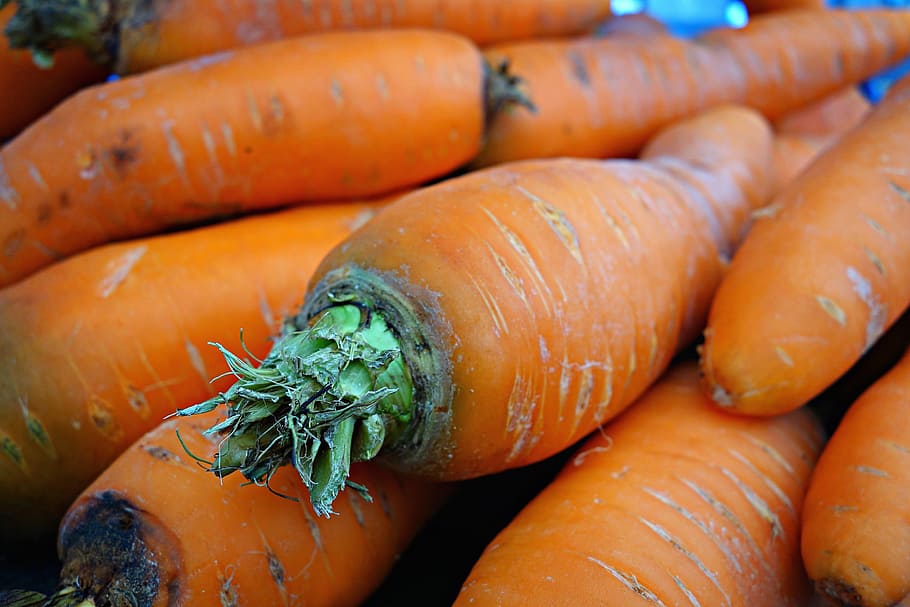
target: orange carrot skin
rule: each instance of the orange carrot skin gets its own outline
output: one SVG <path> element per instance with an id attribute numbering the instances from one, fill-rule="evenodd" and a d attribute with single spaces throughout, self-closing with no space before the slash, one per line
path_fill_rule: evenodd
<path id="1" fill-rule="evenodd" d="M 0 98 L 0 142 L 14 136 L 70 94 L 87 85 L 101 81 L 105 77 L 106 70 L 94 64 L 78 49 L 67 49 L 55 54 L 54 67 L 44 70 L 35 65 L 29 52 L 10 49 L 4 39 L 0 38 L 0 91 L 4 91 Z M 0 32 L 15 11 L 15 4 L 10 4 L 0 10 Z"/>
<path id="2" fill-rule="evenodd" d="M 816 419 L 806 409 L 773 420 L 729 415 L 713 407 L 700 389 L 696 364 L 687 361 L 674 367 L 624 414 L 587 440 L 554 480 L 491 542 L 466 579 L 454 606 L 516 605 L 545 606 L 605 605 L 627 607 L 665 605 L 717 605 L 778 607 L 807 605 L 811 586 L 801 566 L 799 547 L 799 512 L 812 467 L 821 447 L 822 433 Z"/>
<path id="3" fill-rule="evenodd" d="M 240 329 L 246 346 L 257 356 L 265 355 L 281 321 L 300 304 L 301 291 L 319 259 L 336 243 L 375 213 L 381 203 L 352 203 L 310 206 L 178 233 L 105 246 L 62 262 L 0 292 L 0 536 L 5 542 L 53 535 L 61 515 L 77 494 L 126 447 L 182 404 L 211 396 L 230 385 L 229 379 L 209 380 L 225 369 L 222 356 L 207 343 L 213 339 L 240 349 Z"/>
<path id="4" fill-rule="evenodd" d="M 347 3 L 328 0 L 293 2 L 286 0 L 265 4 L 245 0 L 217 1 L 176 0 L 152 3 L 153 18 L 131 19 L 127 14 L 121 23 L 115 69 L 121 73 L 138 72 L 187 59 L 250 44 L 337 29 L 410 28 L 435 28 L 456 32 L 482 45 L 508 40 L 581 34 L 610 15 L 610 1 L 603 0 L 519 0 L 504 4 L 479 0 L 434 1 L 356 0 Z M 149 11 L 145 3 L 132 2 L 132 10 Z"/>
<path id="5" fill-rule="evenodd" d="M 910 164 L 910 151 L 904 142 L 910 130 L 910 79 L 905 79 L 876 107 L 862 124 L 844 136 L 775 198 L 756 222 L 732 262 L 712 304 L 701 360 L 707 389 L 718 404 L 744 414 L 773 415 L 801 406 L 845 372 L 910 303 L 910 242 L 903 235 L 910 233 L 910 181 L 901 168 Z"/>
<path id="6" fill-rule="evenodd" d="M 504 112 L 491 120 L 483 150 L 472 163 L 477 168 L 518 159 L 564 156 L 597 157 L 632 157 L 659 128 L 699 110 L 721 102 L 737 102 L 749 105 L 772 119 L 876 73 L 910 53 L 910 12 L 893 10 L 793 11 L 758 16 L 743 29 L 725 28 L 709 31 L 693 41 L 666 36 L 639 46 L 614 37 L 535 41 L 495 45 L 484 51 L 491 63 L 508 59 L 515 72 L 524 78 L 527 93 L 534 101 L 538 112 Z"/>
<path id="7" fill-rule="evenodd" d="M 484 122 L 484 66 L 478 50 L 467 39 L 445 32 L 399 30 L 395 31 L 331 33 L 274 42 L 185 63 L 87 89 L 66 101 L 0 151 L 0 285 L 9 284 L 56 260 L 101 243 L 152 233 L 178 224 L 285 204 L 378 195 L 437 177 L 466 162 L 479 148 Z"/>
<path id="8" fill-rule="evenodd" d="M 722 274 L 725 256 L 738 238 L 749 209 L 763 203 L 770 167 L 771 131 L 760 115 L 745 108 L 722 107 L 676 126 L 689 134 L 674 158 L 664 158 L 672 146 L 656 144 L 647 162 L 560 159 L 514 163 L 453 179 L 402 197 L 328 255 L 314 275 L 304 310 L 321 308 L 320 291 L 342 293 L 344 281 L 367 275 L 404 294 L 419 313 L 426 339 L 444 362 L 434 385 L 438 398 L 426 397 L 429 409 L 423 434 L 405 439 L 385 451 L 389 463 L 405 471 L 447 480 L 472 477 L 538 461 L 570 445 L 621 410 L 660 374 L 678 348 L 698 336 L 711 295 Z M 702 198 L 700 178 L 712 180 L 715 199 Z M 704 151 L 713 147 L 718 166 L 704 161 Z M 398 327 L 403 335 L 416 329 Z"/>
<path id="9" fill-rule="evenodd" d="M 906 411 L 910 408 L 910 354 L 906 354 L 895 366 L 862 394 L 849 408 L 823 452 L 810 484 L 803 512 L 802 553 L 806 568 L 821 594 L 839 601 L 834 604 L 862 607 L 882 607 L 894 605 L 910 593 L 910 573 L 906 565 L 910 557 L 910 531 L 907 526 L 910 498 L 910 422 Z"/>
<path id="10" fill-rule="evenodd" d="M 205 418 L 169 420 L 145 435 L 113 462 L 73 504 L 62 521 L 58 543 L 63 562 L 61 583 L 64 587 L 77 581 L 99 605 L 122 592 L 139 606 L 191 605 L 195 607 L 223 607 L 227 605 L 270 605 L 357 606 L 380 584 L 399 554 L 450 493 L 452 487 L 403 478 L 376 464 L 355 464 L 352 480 L 371 487 L 372 504 L 352 489 L 346 490 L 335 504 L 339 515 L 329 520 L 317 517 L 308 506 L 303 484 L 290 467 L 279 471 L 270 482 L 273 489 L 300 502 L 283 499 L 257 487 L 243 486 L 240 476 L 215 482 L 188 456 L 176 438 L 178 430 L 189 451 L 203 453 L 213 445 L 201 432 Z M 127 576 L 137 570 L 156 572 L 157 580 L 151 591 L 136 586 Z M 110 539 L 130 536 L 136 528 L 140 540 L 126 551 Z M 129 564 L 111 575 L 111 564 L 125 562 Z"/>

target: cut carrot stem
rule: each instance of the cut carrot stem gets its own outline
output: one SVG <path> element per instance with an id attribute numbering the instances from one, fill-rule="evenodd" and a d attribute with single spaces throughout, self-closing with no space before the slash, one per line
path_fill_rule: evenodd
<path id="1" fill-rule="evenodd" d="M 264 357 L 284 318 L 299 306 L 302 289 L 321 257 L 345 236 L 373 216 L 382 203 L 347 202 L 343 204 L 318 204 L 177 233 L 100 247 L 57 264 L 0 293 L 0 543 L 29 542 L 53 536 L 62 514 L 78 493 L 133 441 L 157 424 L 177 406 L 213 396 L 231 384 L 228 378 L 209 379 L 225 368 L 220 354 L 206 342 L 215 339 L 240 350 L 242 341 L 253 356 Z"/>
<path id="2" fill-rule="evenodd" d="M 639 161 L 566 159 L 531 161 L 475 172 L 403 196 L 327 255 L 310 284 L 301 311 L 259 366 L 247 364 L 226 352 L 239 380 L 222 395 L 179 412 L 193 414 L 227 405 L 229 421 L 211 467 L 218 476 L 238 472 L 260 484 L 281 465 L 293 464 L 309 488 L 316 512 L 328 515 L 345 474 L 343 449 L 355 460 L 377 456 L 401 470 L 438 479 L 469 478 L 535 462 L 564 449 L 628 405 L 661 373 L 677 350 L 698 337 L 712 293 L 753 209 L 765 202 L 770 181 L 772 132 L 760 114 L 743 107 L 720 106 L 658 134 Z M 350 448 L 334 439 L 354 435 Z"/>
<path id="3" fill-rule="evenodd" d="M 712 304 L 701 360 L 707 389 L 717 403 L 741 414 L 776 415 L 803 405 L 839 378 L 879 337 L 910 304 L 910 226 L 910 178 L 904 168 L 910 164 L 910 149 L 904 142 L 910 134 L 910 78 L 904 78 L 866 119 L 813 162 L 762 211 L 736 254 Z"/>
<path id="4" fill-rule="evenodd" d="M 768 420 L 729 415 L 713 407 L 700 389 L 696 364 L 688 362 L 676 366 L 625 413 L 585 441 L 552 483 L 533 499 L 487 547 L 464 583 L 454 606 L 537 605 L 695 606 L 806 607 L 811 586 L 801 565 L 799 546 L 799 515 L 810 474 L 823 439 L 817 420 L 806 410 Z"/>
<path id="5" fill-rule="evenodd" d="M 484 51 L 491 63 L 507 60 L 514 71 L 523 77 L 525 89 L 536 105 L 537 112 L 504 112 L 492 120 L 483 149 L 472 165 L 480 167 L 518 159 L 565 156 L 582 157 L 632 157 L 656 130 L 682 117 L 720 102 L 737 102 L 751 106 L 772 119 L 871 76 L 910 54 L 910 10 L 832 10 L 779 12 L 753 18 L 745 28 L 716 28 L 690 40 L 671 36 L 647 37 L 643 44 L 630 44 L 626 39 L 587 37 L 565 40 L 542 40 L 496 45 Z"/>

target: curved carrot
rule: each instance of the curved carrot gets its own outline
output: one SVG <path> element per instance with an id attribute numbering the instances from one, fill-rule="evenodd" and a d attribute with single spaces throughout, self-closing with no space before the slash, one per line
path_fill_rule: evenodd
<path id="1" fill-rule="evenodd" d="M 347 203 L 335 205 L 315 205 L 193 230 L 102 247 L 62 262 L 0 292 L 0 541 L 31 540 L 53 534 L 63 512 L 76 495 L 126 447 L 180 405 L 216 394 L 231 383 L 224 379 L 209 383 L 209 378 L 223 367 L 223 360 L 206 340 L 224 340 L 239 349 L 238 328 L 251 352 L 262 357 L 284 317 L 299 305 L 302 289 L 319 259 L 334 245 L 377 210 L 377 204 Z M 263 263 L 272 271 L 262 272 Z"/>
<path id="2" fill-rule="evenodd" d="M 907 413 L 910 402 L 910 351 L 891 370 L 872 385 L 850 406 L 823 452 L 811 481 L 803 511 L 802 552 L 806 568 L 821 595 L 831 598 L 838 605 L 857 607 L 883 607 L 896 605 L 910 593 L 910 573 L 905 565 L 910 557 L 910 530 L 907 526 L 910 479 L 910 417 Z"/>
<path id="3" fill-rule="evenodd" d="M 100 81 L 104 78 L 105 70 L 95 65 L 80 51 L 75 49 L 62 51 L 55 55 L 53 67 L 43 69 L 36 66 L 30 54 L 24 51 L 11 49 L 4 40 L 0 40 L 0 91 L 4 91 L 0 98 L 0 142 L 14 136 L 68 95 L 85 86 Z M 0 9 L 0 30 L 4 27 L 16 10 L 15 5 L 10 4 Z"/>
<path id="4" fill-rule="evenodd" d="M 43 0 L 18 0 L 21 8 L 7 34 L 16 46 L 47 54 L 67 44 L 81 46 L 119 73 L 135 73 L 179 61 L 251 44 L 324 31 L 383 28 L 433 28 L 453 31 L 484 45 L 507 40 L 581 34 L 611 14 L 609 0 L 511 0 L 508 5 L 482 0 L 365 0 L 292 2 L 288 0 L 266 3 L 244 0 L 178 0 L 160 1 L 120 0 L 88 3 L 72 0 L 49 3 Z"/>
<path id="5" fill-rule="evenodd" d="M 712 304 L 701 360 L 708 390 L 718 404 L 744 414 L 772 415 L 801 406 L 844 373 L 910 303 L 910 240 L 903 235 L 910 234 L 910 180 L 903 168 L 910 163 L 910 151 L 903 141 L 910 133 L 910 77 L 883 100 L 858 127 L 845 135 L 774 199 L 737 252 Z"/>
<path id="6" fill-rule="evenodd" d="M 487 69 L 477 48 L 465 39 L 449 33 L 413 30 L 321 34 L 259 45 L 162 69 L 88 89 L 72 97 L 0 151 L 0 285 L 9 284 L 62 257 L 105 242 L 152 233 L 174 225 L 230 213 L 300 202 L 378 195 L 438 177 L 466 162 L 480 147 L 485 117 L 485 95 L 494 72 Z"/>
<path id="7" fill-rule="evenodd" d="M 223 484 L 207 482 L 204 471 L 184 453 L 181 439 L 188 449 L 202 451 L 213 444 L 201 434 L 200 420 L 168 421 L 145 435 L 113 462 L 70 507 L 61 524 L 58 546 L 63 561 L 58 590 L 52 597 L 56 607 L 100 605 L 224 607 L 281 605 L 334 606 L 357 605 L 377 587 L 396 561 L 396 557 L 449 494 L 451 487 L 406 479 L 371 463 L 353 468 L 351 481 L 373 485 L 375 498 L 371 503 L 352 488 L 338 506 L 345 516 L 329 521 L 319 520 L 306 503 L 296 503 L 306 490 L 292 470 L 281 471 L 271 479 L 271 488 L 291 500 L 243 486 L 239 479 L 224 479 Z"/>
<path id="8" fill-rule="evenodd" d="M 806 607 L 811 586 L 801 566 L 799 547 L 799 512 L 812 467 L 823 442 L 819 424 L 807 410 L 770 420 L 730 416 L 713 408 L 700 390 L 696 364 L 683 363 L 674 368 L 625 413 L 586 441 L 554 480 L 489 544 L 463 585 L 454 606 L 519 605 L 569 605 L 664 606 L 677 605 L 775 607 Z"/>
<path id="9" fill-rule="evenodd" d="M 772 119 L 872 75 L 910 54 L 910 11 L 884 10 L 792 11 L 764 15 L 751 20 L 744 29 L 718 28 L 690 41 L 667 35 L 643 45 L 629 45 L 610 37 L 536 41 L 498 45 L 484 51 L 491 63 L 506 60 L 524 82 L 526 92 L 534 101 L 537 112 L 503 112 L 491 121 L 483 149 L 472 164 L 480 167 L 518 159 L 562 156 L 607 157 L 635 155 L 643 144 L 658 129 L 680 118 L 720 102 L 738 102 L 751 106 Z"/>
<path id="10" fill-rule="evenodd" d="M 642 161 L 564 159 L 519 163 L 468 174 L 402 197 L 327 255 L 310 284 L 301 313 L 257 368 L 224 352 L 239 380 L 223 395 L 179 412 L 185 416 L 227 404 L 232 415 L 212 468 L 218 475 L 236 471 L 259 481 L 275 468 L 291 461 L 308 483 L 317 512 L 328 515 L 348 462 L 382 456 L 391 466 L 444 481 L 473 477 L 538 461 L 570 445 L 621 410 L 661 373 L 678 348 L 697 337 L 711 296 L 751 208 L 765 201 L 771 158 L 771 128 L 759 114 L 745 108 L 724 106 L 681 123 L 657 139 Z M 282 421 L 278 427 L 256 421 L 266 414 Z"/>

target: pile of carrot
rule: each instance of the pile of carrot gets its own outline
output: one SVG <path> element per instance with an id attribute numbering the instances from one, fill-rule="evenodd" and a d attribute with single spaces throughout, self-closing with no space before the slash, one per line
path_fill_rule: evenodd
<path id="1" fill-rule="evenodd" d="M 834 10 L 819 2 L 745 2 L 751 20 L 743 28 L 717 27 L 684 39 L 649 14 L 613 15 L 606 0 L 219 2 L 98 2 L 1 0 L 0 10 L 0 229 L 0 558 L 57 546 L 58 578 L 40 587 L 0 588 L 0 607 L 367 605 L 413 544 L 475 482 L 557 461 L 561 470 L 496 528 L 457 576 L 459 587 L 440 599 L 409 583 L 404 602 L 465 605 L 673 605 L 886 607 L 910 600 L 909 475 L 910 355 L 879 360 L 876 345 L 910 351 L 902 317 L 910 313 L 910 75 L 898 80 L 879 103 L 864 98 L 858 83 L 910 57 L 910 10 Z M 431 543 L 431 560 L 445 568 L 447 547 Z M 863 383 L 839 391 L 845 376 Z"/>

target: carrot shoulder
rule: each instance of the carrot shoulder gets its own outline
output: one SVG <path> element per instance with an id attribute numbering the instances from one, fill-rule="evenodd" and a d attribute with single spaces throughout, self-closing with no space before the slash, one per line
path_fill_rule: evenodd
<path id="1" fill-rule="evenodd" d="M 663 606 L 678 605 L 776 607 L 806 607 L 811 586 L 801 565 L 799 546 L 799 513 L 812 467 L 821 447 L 822 435 L 816 419 L 806 410 L 767 420 L 729 415 L 713 407 L 700 389 L 696 364 L 687 362 L 673 368 L 626 412 L 583 443 L 554 481 L 527 505 L 484 551 L 463 585 L 454 606 L 519 605 L 582 605 Z"/>
<path id="2" fill-rule="evenodd" d="M 910 512 L 910 415 L 910 351 L 897 365 L 865 391 L 849 408 L 824 450 L 811 480 L 803 512 L 802 552 L 806 568 L 820 594 L 834 600 L 837 605 L 857 607 L 883 607 L 896 605 L 910 593 L 910 575 L 905 564 L 910 558 L 910 534 L 906 522 Z"/>
<path id="3" fill-rule="evenodd" d="M 240 349 L 240 329 L 247 348 L 258 357 L 265 354 L 284 317 L 298 307 L 301 289 L 325 252 L 380 208 L 378 204 L 353 202 L 335 205 L 321 204 L 177 233 L 110 245 L 70 258 L 0 292 L 0 542 L 29 541 L 53 535 L 62 514 L 75 497 L 117 455 L 179 405 L 210 397 L 231 384 L 227 379 L 209 382 L 223 367 L 223 358 L 207 341 L 215 339 Z"/>
<path id="4" fill-rule="evenodd" d="M 102 605 L 223 607 L 245 605 L 355 606 L 361 603 L 381 582 L 407 544 L 449 494 L 452 487 L 403 478 L 371 463 L 353 469 L 352 481 L 375 486 L 372 504 L 354 489 L 347 490 L 337 509 L 345 515 L 329 521 L 319 520 L 306 503 L 297 503 L 306 490 L 292 469 L 280 471 L 271 480 L 271 488 L 290 500 L 251 488 L 232 478 L 213 484 L 184 450 L 205 451 L 212 439 L 201 434 L 203 420 L 185 419 L 168 421 L 143 436 L 108 467 L 69 508 L 61 524 L 58 543 L 62 566 L 54 604 L 59 607 Z"/>
<path id="5" fill-rule="evenodd" d="M 483 45 L 507 40 L 579 34 L 590 29 L 610 15 L 611 3 L 607 0 L 511 0 L 508 5 L 472 0 L 350 0 L 343 2 L 332 0 L 263 3 L 244 0 L 178 0 L 160 1 L 120 0 L 108 3 L 67 2 L 69 10 L 65 12 L 43 0 L 19 0 L 20 7 L 10 39 L 18 46 L 46 53 L 67 45 L 81 46 L 98 60 L 120 73 L 135 73 L 179 61 L 251 44 L 332 30 L 391 28 L 431 28 L 453 31 Z"/>
<path id="6" fill-rule="evenodd" d="M 104 242 L 143 235 L 200 219 L 294 203 L 377 195 L 437 177 L 468 161 L 480 147 L 486 113 L 485 94 L 496 71 L 487 69 L 478 50 L 470 41 L 450 33 L 413 30 L 327 33 L 273 42 L 184 63 L 87 89 L 66 101 L 0 150 L 0 285 L 9 284 L 58 259 Z"/>
<path id="7" fill-rule="evenodd" d="M 910 12 L 904 10 L 859 10 L 789 11 L 755 17 L 745 28 L 718 28 L 691 40 L 665 35 L 637 45 L 610 37 L 584 37 L 568 40 L 542 40 L 496 45 L 484 50 L 489 60 L 495 64 L 505 59 L 522 78 L 528 95 L 534 100 L 537 112 L 503 112 L 491 121 L 484 147 L 472 165 L 480 167 L 518 159 L 562 156 L 599 157 L 633 156 L 658 129 L 682 117 L 720 102 L 736 102 L 749 105 L 772 119 L 872 75 L 910 54 Z"/>
<path id="8" fill-rule="evenodd" d="M 756 222 L 735 256 L 713 302 L 701 355 L 707 389 L 718 404 L 742 413 L 768 415 L 800 407 L 843 374 L 879 337 L 910 303 L 910 241 L 903 235 L 910 234 L 910 181 L 902 168 L 910 164 L 910 151 L 904 142 L 910 131 L 910 78 L 904 80 L 872 111 L 862 124 L 848 133 L 779 194 Z"/>
<path id="9" fill-rule="evenodd" d="M 659 375 L 679 348 L 697 337 L 726 259 L 738 240 L 750 208 L 763 204 L 770 171 L 771 131 L 763 117 L 746 108 L 723 106 L 675 126 L 681 133 L 659 136 L 643 161 L 563 159 L 522 162 L 468 174 L 403 196 L 326 256 L 311 282 L 301 313 L 258 368 L 229 356 L 240 380 L 223 395 L 181 412 L 187 415 L 227 404 L 233 416 L 212 470 L 257 478 L 292 460 L 311 485 L 311 498 L 327 516 L 346 461 L 379 457 L 402 470 L 439 479 L 469 478 L 534 462 L 563 449 L 624 408 Z M 294 432 L 274 432 L 256 419 L 266 410 Z"/>

